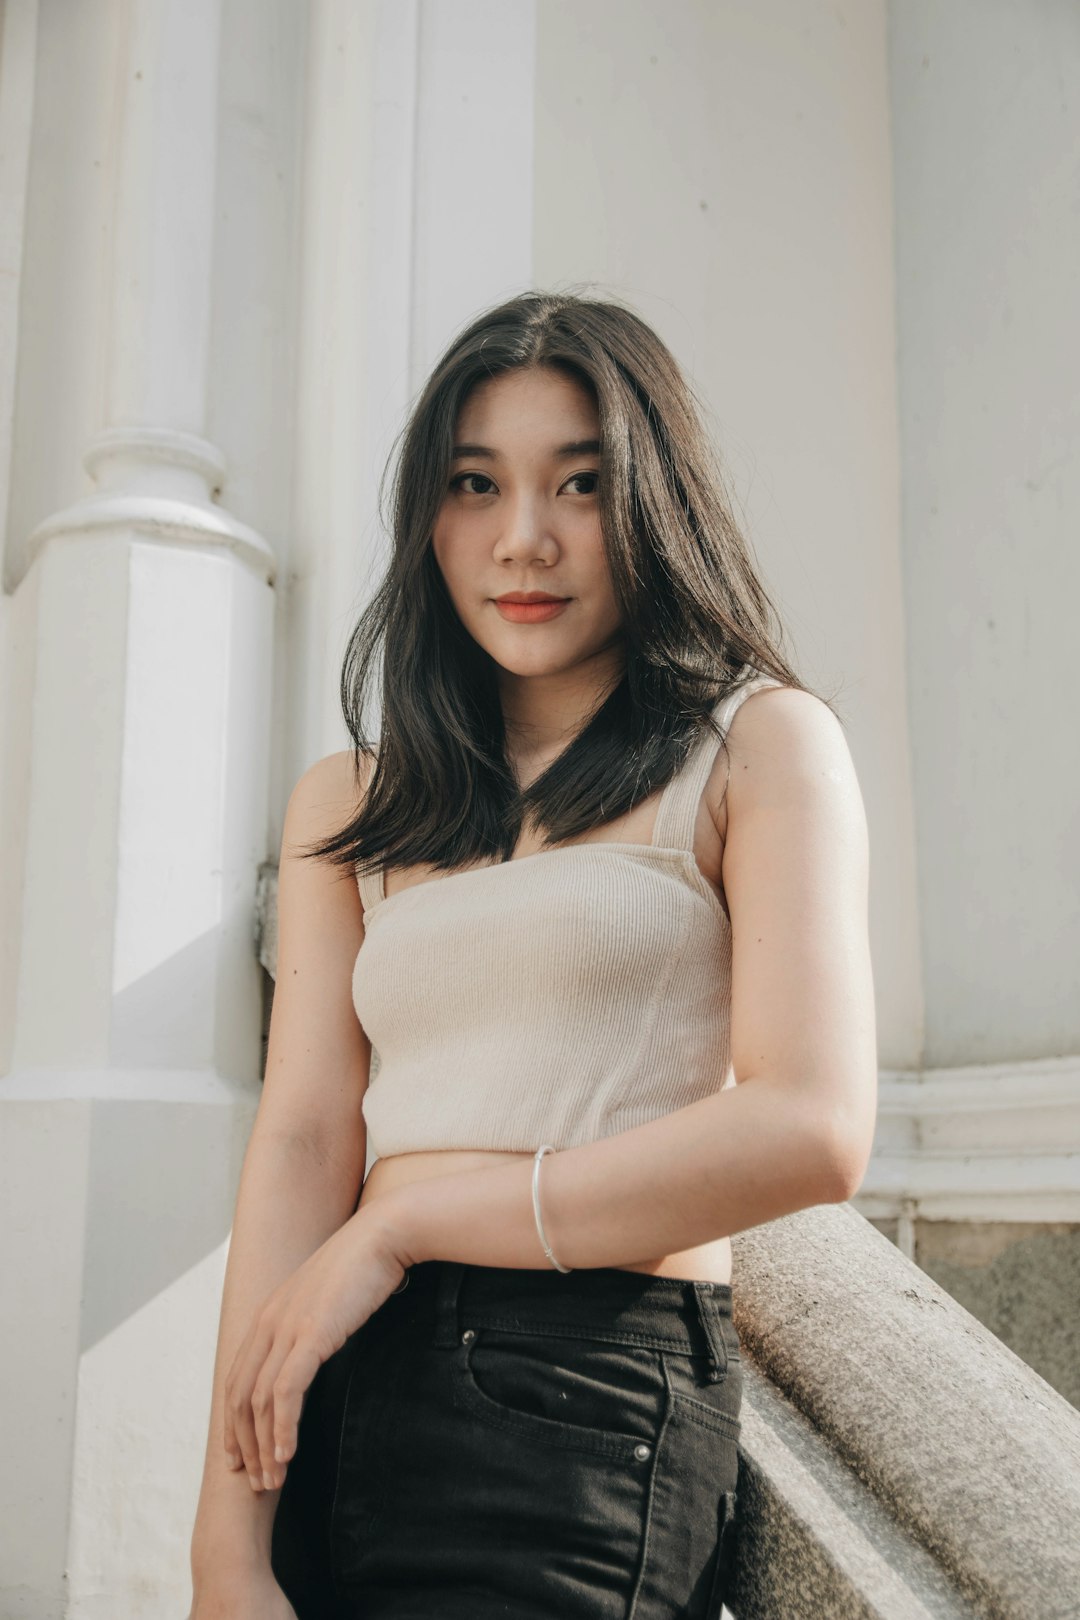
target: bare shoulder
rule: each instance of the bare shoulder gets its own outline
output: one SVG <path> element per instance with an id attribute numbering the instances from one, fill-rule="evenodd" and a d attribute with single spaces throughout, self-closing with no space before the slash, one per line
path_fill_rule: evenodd
<path id="1" fill-rule="evenodd" d="M 353 749 L 343 749 L 322 757 L 307 768 L 295 783 L 288 801 L 285 824 L 287 842 L 302 843 L 323 838 L 339 830 L 356 814 L 362 802 L 374 763 L 369 756 L 358 756 Z"/>
<path id="2" fill-rule="evenodd" d="M 819 810 L 865 833 L 865 815 L 855 767 L 841 723 L 830 707 L 814 694 L 795 687 L 767 687 L 750 694 L 736 710 L 727 733 L 727 769 L 720 783 L 721 801 L 717 806 L 717 828 L 726 840 L 730 823 L 740 816 L 772 810 Z"/>
<path id="3" fill-rule="evenodd" d="M 260 1114 L 261 1127 L 290 1138 L 312 1141 L 347 1181 L 351 1197 L 363 1181 L 365 1142 L 359 1102 L 368 1081 L 370 1050 L 352 999 L 352 974 L 363 936 L 363 913 L 357 886 L 349 867 L 316 854 L 317 846 L 344 830 L 354 818 L 362 800 L 370 762 L 359 761 L 359 777 L 353 751 L 343 749 L 316 761 L 298 778 L 287 801 L 277 885 L 277 965 Z"/>

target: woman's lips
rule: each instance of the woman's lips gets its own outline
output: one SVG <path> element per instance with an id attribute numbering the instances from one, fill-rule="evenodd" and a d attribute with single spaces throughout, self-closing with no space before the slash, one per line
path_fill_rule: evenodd
<path id="1" fill-rule="evenodd" d="M 563 611 L 571 599 L 561 599 L 553 601 L 517 602 L 494 599 L 494 604 L 502 616 L 510 622 L 524 623 L 539 622 L 553 618 Z"/>

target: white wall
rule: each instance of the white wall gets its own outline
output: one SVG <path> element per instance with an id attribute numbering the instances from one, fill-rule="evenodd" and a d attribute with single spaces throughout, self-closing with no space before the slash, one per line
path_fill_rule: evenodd
<path id="1" fill-rule="evenodd" d="M 346 641 L 384 563 L 386 542 L 377 507 L 378 481 L 413 398 L 453 332 L 484 308 L 531 285 L 534 0 L 371 0 L 323 0 L 311 8 L 301 211 L 296 223 L 298 282 L 296 404 L 293 415 L 295 480 L 286 572 L 279 593 L 279 656 L 275 689 L 275 802 L 279 816 L 293 782 L 316 757 L 348 745 L 337 690 Z M 274 850 L 281 835 L 275 817 Z"/>
<path id="2" fill-rule="evenodd" d="M 8 1405 L 0 1412 L 11 1481 L 0 1518 L 5 1613 L 28 1617 L 181 1612 L 223 1250 L 240 1156 L 258 1091 L 258 980 L 248 931 L 257 860 L 276 854 L 286 793 L 310 760 L 345 743 L 336 686 L 343 644 L 382 561 L 376 482 L 414 391 L 452 332 L 483 307 L 529 285 L 617 292 L 653 321 L 695 381 L 726 459 L 744 523 L 810 684 L 837 694 L 871 818 L 873 943 L 883 1066 L 1076 1052 L 1076 763 L 1066 646 L 1077 596 L 1077 322 L 1071 320 L 1080 20 L 1068 5 L 866 4 L 682 0 L 89 0 L 78 8 L 7 0 L 1 55 L 0 438 L 5 593 L 0 601 L 0 904 L 0 1114 L 10 1207 L 0 1225 Z M 923 1128 L 923 1075 L 906 1086 L 881 1197 L 912 1193 L 912 1142 L 932 1144 L 920 1196 L 991 1194 L 1076 1210 L 1075 1067 L 1039 1071 L 1046 1158 L 1007 1154 L 1035 1096 L 1026 1070 L 993 1076 L 998 1107 L 972 1155 L 975 1072 L 937 1076 L 938 1137 Z M 118 425 L 135 435 L 121 454 L 98 439 L 100 490 L 136 503 L 103 528 L 88 506 L 87 446 Z M 154 1434 L 155 1379 L 171 1376 L 192 1422 Z M 194 87 L 187 103 L 168 78 L 178 40 Z M 176 197 L 194 242 L 168 253 Z M 124 279 L 145 250 L 147 277 Z"/>
<path id="3" fill-rule="evenodd" d="M 33 72 L 33 120 L 26 194 L 12 451 L 6 519 L 5 582 L 9 590 L 25 568 L 27 539 L 39 521 L 92 487 L 81 462 L 83 448 L 100 423 L 109 265 L 100 247 L 110 228 L 117 120 L 110 102 L 114 94 L 123 17 L 109 0 L 90 0 L 76 8 L 38 4 L 36 57 L 25 69 Z"/>
<path id="4" fill-rule="evenodd" d="M 708 407 L 761 568 L 788 626 L 804 679 L 837 696 L 866 801 L 872 836 L 872 926 L 881 1062 L 903 1068 L 919 1061 L 922 1019 L 905 693 L 894 356 L 890 154 L 883 5 L 844 8 L 737 0 L 719 7 L 708 0 L 547 0 L 538 11 L 535 278 L 544 287 L 590 280 L 628 297 L 657 328 L 693 377 Z"/>
<path id="5" fill-rule="evenodd" d="M 1029 0 L 1022 5 L 976 0 L 902 0 L 890 10 L 890 93 L 894 119 L 905 590 L 908 626 L 908 680 L 919 857 L 918 897 L 925 971 L 926 1061 L 939 1065 L 1056 1057 L 1080 1051 L 1080 819 L 1080 749 L 1077 745 L 1076 621 L 1080 582 L 1080 9 L 1068 0 Z"/>

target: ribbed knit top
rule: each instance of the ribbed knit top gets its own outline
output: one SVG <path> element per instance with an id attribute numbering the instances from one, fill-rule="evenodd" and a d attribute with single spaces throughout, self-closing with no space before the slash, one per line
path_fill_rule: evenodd
<path id="1" fill-rule="evenodd" d="M 720 744 L 704 730 L 658 799 L 651 843 L 580 841 L 423 880 L 385 896 L 382 870 L 358 876 L 366 931 L 353 971 L 353 1003 L 378 1059 L 361 1105 L 372 1149 L 379 1157 L 423 1150 L 470 1149 L 533 1151 L 542 1141 L 564 1149 L 639 1125 L 735 1083 L 730 1063 L 731 929 L 726 911 L 692 853 L 698 806 Z M 712 712 L 725 735 L 737 707 L 751 692 L 780 683 L 745 666 L 736 685 Z"/>

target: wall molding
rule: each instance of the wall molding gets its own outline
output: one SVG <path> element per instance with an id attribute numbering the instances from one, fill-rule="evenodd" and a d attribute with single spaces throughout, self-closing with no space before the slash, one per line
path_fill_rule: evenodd
<path id="1" fill-rule="evenodd" d="M 852 1204 L 869 1218 L 1000 1221 L 1080 1221 L 1080 1055 L 1060 1058 L 912 1071 L 881 1071 L 878 1122 L 870 1165 Z"/>

